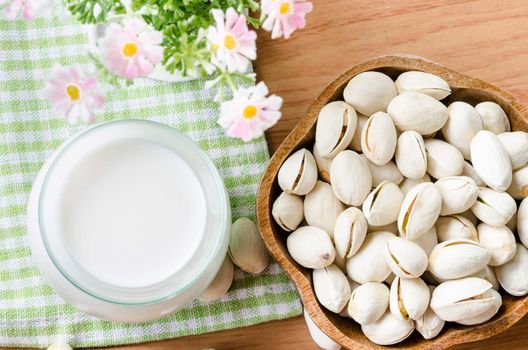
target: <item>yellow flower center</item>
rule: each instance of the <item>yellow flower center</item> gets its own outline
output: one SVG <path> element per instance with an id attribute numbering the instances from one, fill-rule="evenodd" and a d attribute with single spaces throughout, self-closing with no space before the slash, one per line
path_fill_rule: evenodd
<path id="1" fill-rule="evenodd" d="M 286 2 L 284 2 L 280 5 L 279 10 L 280 14 L 283 15 L 290 13 L 291 7 L 290 3 Z"/>
<path id="2" fill-rule="evenodd" d="M 138 53 L 139 49 L 138 45 L 136 43 L 132 42 L 128 42 L 124 44 L 122 48 L 122 55 L 126 58 L 132 58 Z"/>
<path id="3" fill-rule="evenodd" d="M 245 107 L 242 113 L 244 118 L 250 120 L 254 119 L 256 117 L 257 113 L 257 107 L 254 105 L 249 105 Z"/>
<path id="4" fill-rule="evenodd" d="M 224 47 L 229 50 L 233 49 L 236 47 L 237 43 L 235 38 L 230 34 L 226 34 L 224 38 Z"/>
<path id="5" fill-rule="evenodd" d="M 66 88 L 66 93 L 70 99 L 71 102 L 74 102 L 79 100 L 80 98 L 80 94 L 81 94 L 80 90 L 78 86 L 74 84 L 69 84 Z"/>

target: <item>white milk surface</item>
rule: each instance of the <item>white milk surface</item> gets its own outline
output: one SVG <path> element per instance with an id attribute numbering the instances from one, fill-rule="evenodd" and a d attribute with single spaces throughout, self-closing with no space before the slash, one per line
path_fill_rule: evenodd
<path id="1" fill-rule="evenodd" d="M 189 165 L 173 151 L 161 145 L 149 141 L 129 140 L 108 145 L 88 155 L 73 170 L 63 188 L 62 202 L 59 209 L 64 242 L 75 260 L 89 273 L 101 281 L 120 287 L 142 287 L 161 282 L 183 267 L 191 258 L 203 237 L 206 223 L 206 204 L 202 187 Z"/>

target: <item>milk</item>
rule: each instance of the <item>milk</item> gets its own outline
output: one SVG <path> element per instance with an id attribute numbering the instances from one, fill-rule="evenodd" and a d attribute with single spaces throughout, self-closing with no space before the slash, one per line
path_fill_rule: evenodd
<path id="1" fill-rule="evenodd" d="M 115 286 L 133 288 L 149 286 L 163 281 L 182 268 L 192 257 L 203 238 L 206 224 L 207 211 L 204 193 L 199 181 L 189 166 L 172 150 L 154 142 L 137 139 L 131 139 L 114 142 L 94 150 L 73 166 L 62 188 L 58 209 L 61 235 L 65 245 L 73 258 L 83 269 L 97 279 Z"/>

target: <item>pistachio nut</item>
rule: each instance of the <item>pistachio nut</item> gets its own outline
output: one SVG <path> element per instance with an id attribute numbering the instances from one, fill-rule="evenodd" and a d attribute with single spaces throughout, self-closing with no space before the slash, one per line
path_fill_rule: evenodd
<path id="1" fill-rule="evenodd" d="M 325 182 L 330 183 L 330 168 L 333 158 L 325 157 L 322 156 L 319 152 L 317 147 L 313 147 L 313 155 L 316 162 L 317 169 L 319 174 L 319 177 Z"/>
<path id="2" fill-rule="evenodd" d="M 451 215 L 449 216 L 439 217 L 435 225 L 438 239 L 439 242 L 442 242 L 455 239 L 466 239 L 478 242 L 478 237 L 477 230 L 473 223 L 468 219 L 460 215 Z"/>
<path id="3" fill-rule="evenodd" d="M 329 103 L 322 108 L 319 114 L 317 121 L 315 139 L 315 146 L 321 155 L 327 157 L 333 157 L 343 150 L 347 148 L 351 141 L 356 129 L 357 123 L 357 116 L 353 107 L 342 101 L 335 101 Z"/>
<path id="4" fill-rule="evenodd" d="M 387 240 L 392 237 L 396 237 L 391 232 L 379 231 L 368 234 L 358 252 L 347 261 L 347 268 L 348 276 L 353 280 L 362 284 L 368 282 L 382 282 L 390 275 L 391 271 L 383 254 L 378 254 L 385 249 Z"/>
<path id="5" fill-rule="evenodd" d="M 368 116 L 380 111 L 386 112 L 388 104 L 393 98 L 397 96 L 397 92 L 396 85 L 390 77 L 382 73 L 373 71 L 367 71 L 357 75 L 350 80 L 343 92 L 344 100 L 355 108 L 361 114 Z"/>
<path id="6" fill-rule="evenodd" d="M 398 231 L 397 222 L 393 222 L 393 223 L 386 225 L 378 226 L 372 225 L 368 225 L 367 232 L 368 233 L 379 231 L 387 231 L 392 233 L 396 235 L 398 234 Z"/>
<path id="7" fill-rule="evenodd" d="M 227 294 L 228 291 L 232 283 L 234 275 L 234 267 L 232 262 L 228 255 L 226 256 L 216 276 L 211 283 L 207 288 L 199 297 L 200 300 L 207 302 L 215 300 Z"/>
<path id="8" fill-rule="evenodd" d="M 517 215 L 517 233 L 522 244 L 526 247 L 528 247 L 528 199 L 524 198 L 520 203 Z"/>
<path id="9" fill-rule="evenodd" d="M 397 129 L 401 131 L 414 130 L 423 135 L 427 135 L 435 132 L 441 129 L 447 121 L 448 115 L 447 109 L 445 105 L 433 98 L 425 94 L 416 92 L 403 92 L 390 101 L 386 112 L 391 116 Z"/>
<path id="10" fill-rule="evenodd" d="M 369 224 L 377 226 L 387 225 L 397 221 L 398 216 L 403 200 L 405 196 L 397 185 L 388 181 L 384 181 L 379 185 L 368 195 L 363 204 L 362 208 L 366 219 Z"/>
<path id="11" fill-rule="evenodd" d="M 496 276 L 503 289 L 510 294 L 514 296 L 523 296 L 528 294 L 528 274 L 525 272 L 528 271 L 528 250 L 521 244 L 517 243 L 517 247 L 515 255 L 510 261 L 500 266 L 495 267 Z"/>
<path id="12" fill-rule="evenodd" d="M 321 348 L 325 350 L 340 350 L 341 346 L 319 329 L 315 324 L 306 310 L 307 309 L 303 309 L 304 317 L 306 323 L 310 334 L 314 342 Z"/>
<path id="13" fill-rule="evenodd" d="M 505 226 L 499 227 L 491 226 L 481 222 L 477 227 L 478 235 L 478 241 L 480 245 L 488 249 L 491 255 L 491 259 L 489 263 L 490 266 L 499 266 L 509 261 L 514 257 L 516 250 L 516 242 L 515 237 L 511 230 Z"/>
<path id="14" fill-rule="evenodd" d="M 461 175 L 464 165 L 464 160 L 462 155 L 459 150 L 450 144 L 444 141 L 435 139 L 428 139 L 424 141 L 427 157 L 427 173 L 433 177 L 439 179 L 450 176 L 456 176 Z"/>
<path id="15" fill-rule="evenodd" d="M 428 264 L 428 257 L 424 250 L 420 246 L 413 242 L 399 237 L 394 237 L 387 240 L 385 255 L 388 266 L 396 276 L 403 278 L 416 278 L 422 275 L 427 268 Z"/>
<path id="16" fill-rule="evenodd" d="M 488 265 L 485 268 L 470 276 L 468 277 L 476 277 L 484 279 L 491 283 L 494 289 L 497 290 L 499 289 L 500 285 L 496 276 L 494 269 Z"/>
<path id="17" fill-rule="evenodd" d="M 338 256 L 343 259 L 347 259 L 353 256 L 360 248 L 366 236 L 367 228 L 367 222 L 362 212 L 358 208 L 351 207 L 342 212 L 337 218 L 334 231 L 334 239 L 337 255 Z"/>
<path id="18" fill-rule="evenodd" d="M 349 147 L 353 150 L 357 152 L 361 152 L 362 151 L 361 144 L 361 138 L 362 132 L 368 120 L 368 117 L 359 114 L 357 117 L 357 123 L 356 130 Z"/>
<path id="19" fill-rule="evenodd" d="M 513 172 L 511 184 L 507 191 L 510 195 L 516 199 L 522 199 L 528 196 L 528 166 L 519 169 Z"/>
<path id="20" fill-rule="evenodd" d="M 351 318 L 361 325 L 374 323 L 380 319 L 386 311 L 389 305 L 389 289 L 385 284 L 378 282 L 368 282 L 361 285 L 352 292 L 347 309 Z"/>
<path id="21" fill-rule="evenodd" d="M 449 118 L 442 129 L 442 133 L 446 141 L 457 148 L 462 154 L 465 159 L 470 159 L 470 144 L 473 137 L 477 132 L 483 129 L 482 121 L 480 116 L 473 106 L 465 102 L 457 101 L 450 104 L 448 107 Z"/>
<path id="22" fill-rule="evenodd" d="M 361 154 L 361 156 L 367 164 L 372 176 L 372 186 L 375 187 L 379 185 L 383 181 L 387 180 L 394 183 L 399 185 L 404 179 L 403 175 L 399 171 L 395 163 L 392 161 L 380 166 L 373 163 L 368 160 L 365 155 Z"/>
<path id="23" fill-rule="evenodd" d="M 312 273 L 312 279 L 316 296 L 320 303 L 327 309 L 335 313 L 339 313 L 343 309 L 350 298 L 351 292 L 350 285 L 346 276 L 336 265 L 333 264 L 319 269 L 314 269 Z"/>
<path id="24" fill-rule="evenodd" d="M 299 196 L 283 192 L 277 198 L 274 203 L 272 207 L 272 215 L 274 219 L 281 228 L 288 232 L 295 230 L 297 228 L 304 218 L 303 199 Z"/>
<path id="25" fill-rule="evenodd" d="M 413 179 L 418 179 L 422 178 L 426 175 L 427 165 L 427 156 L 425 150 L 425 146 L 423 138 L 420 134 L 413 130 L 409 130 L 404 132 L 399 136 L 395 153 L 395 160 L 399 170 L 406 178 Z"/>
<path id="26" fill-rule="evenodd" d="M 463 170 L 461 176 L 466 176 L 472 178 L 477 185 L 478 186 L 485 186 L 484 182 L 482 180 L 478 175 L 474 168 L 473 167 L 469 162 L 465 161 L 464 160 Z"/>
<path id="27" fill-rule="evenodd" d="M 515 200 L 507 193 L 497 191 L 489 188 L 481 187 L 479 190 L 479 194 L 475 203 L 471 209 L 479 220 L 493 226 L 504 226 L 513 216 L 517 210 Z"/>
<path id="28" fill-rule="evenodd" d="M 430 177 L 426 172 L 425 176 L 419 179 L 415 179 L 405 178 L 400 184 L 400 188 L 404 194 L 408 194 L 409 191 L 413 188 L 419 184 L 426 182 L 432 182 L 432 181 Z"/>
<path id="29" fill-rule="evenodd" d="M 268 251 L 257 226 L 253 221 L 247 218 L 240 218 L 232 224 L 228 253 L 233 263 L 248 273 L 258 274 L 265 270 L 270 261 L 270 257 Z"/>
<path id="30" fill-rule="evenodd" d="M 434 224 L 439 216 L 441 208 L 442 200 L 439 192 L 434 184 L 426 182 L 416 186 L 408 192 L 402 204 L 398 218 L 398 229 L 401 236 L 408 239 L 413 240 L 418 238 L 429 230 Z"/>
<path id="31" fill-rule="evenodd" d="M 375 112 L 368 120 L 366 126 L 362 129 L 361 144 L 363 154 L 373 163 L 377 165 L 383 165 L 389 162 L 393 158 L 396 147 L 397 139 L 397 131 L 391 118 L 386 112 Z"/>
<path id="32" fill-rule="evenodd" d="M 429 257 L 429 265 L 428 270 L 436 277 L 443 279 L 456 279 L 468 276 L 477 272 L 484 268 L 490 262 L 491 256 L 489 250 L 478 243 L 474 241 L 466 239 L 452 239 L 439 244 L 434 248 Z"/>
<path id="33" fill-rule="evenodd" d="M 496 135 L 489 131 L 481 130 L 472 139 L 470 148 L 471 152 L 471 161 L 475 170 L 484 183 L 495 190 L 502 191 L 506 191 L 510 185 L 512 180 L 512 169 L 510 157 L 505 148 Z"/>
<path id="34" fill-rule="evenodd" d="M 431 339 L 437 336 L 441 331 L 445 325 L 445 321 L 439 318 L 429 306 L 425 313 L 419 318 L 415 322 L 415 326 L 417 331 L 421 334 L 424 339 Z M 429 285 L 428 287 L 431 295 L 436 287 Z"/>
<path id="35" fill-rule="evenodd" d="M 486 101 L 487 102 L 482 102 L 476 105 L 475 108 L 480 115 L 483 123 L 484 130 L 488 130 L 498 135 L 499 134 L 510 131 L 510 124 L 507 116 L 501 106 L 494 102 Z"/>
<path id="36" fill-rule="evenodd" d="M 498 310 L 502 301 L 499 294 L 493 289 L 491 283 L 483 279 L 474 277 L 469 277 L 441 283 L 434 289 L 431 299 L 431 308 L 440 318 L 446 321 L 467 324 L 471 323 L 475 324 L 485 322 L 495 314 Z"/>
<path id="37" fill-rule="evenodd" d="M 394 315 L 388 310 L 377 322 L 369 324 L 362 325 L 361 328 L 365 336 L 371 341 L 379 345 L 392 345 L 401 342 L 410 336 L 414 330 L 414 323 L 411 319 L 403 320 Z"/>
<path id="38" fill-rule="evenodd" d="M 333 232 L 336 220 L 339 215 L 345 208 L 345 207 L 334 194 L 334 192 L 329 184 L 318 180 L 313 190 L 305 196 L 304 203 L 304 216 L 308 225 L 318 227 L 326 231 L 330 237 L 333 237 Z"/>
<path id="39" fill-rule="evenodd" d="M 335 249 L 329 236 L 325 231 L 317 227 L 311 226 L 304 226 L 299 228 L 289 235 L 287 239 L 287 247 L 288 251 L 294 260 L 302 266 L 307 268 L 316 269 L 323 268 L 333 263 L 336 254 Z"/>
<path id="40" fill-rule="evenodd" d="M 404 92 L 419 92 L 430 96 L 438 100 L 442 100 L 451 94 L 451 89 L 446 81 L 439 77 L 433 74 L 419 71 L 408 71 L 399 75 L 395 82 L 397 89 L 400 94 Z"/>
<path id="41" fill-rule="evenodd" d="M 366 162 L 360 155 L 355 152 L 350 150 L 346 150 L 337 155 L 332 162 L 330 170 L 330 176 L 332 187 L 336 197 L 344 203 L 353 206 L 359 206 L 363 202 L 370 191 L 372 186 L 372 177 L 368 166 Z"/>
<path id="42" fill-rule="evenodd" d="M 413 242 L 422 248 L 428 256 L 429 256 L 432 251 L 437 244 L 438 244 L 438 240 L 436 231 L 435 226 L 434 226 L 425 233 L 420 236 L 416 239 L 415 240 L 411 240 L 411 242 Z"/>
<path id="43" fill-rule="evenodd" d="M 444 216 L 454 214 L 461 213 L 471 208 L 474 204 L 478 196 L 479 189 L 475 182 L 470 177 L 462 176 L 451 176 L 439 179 L 435 184 L 435 185 L 439 191 L 442 198 L 442 206 L 440 214 Z"/>
<path id="44" fill-rule="evenodd" d="M 305 195 L 313 189 L 317 180 L 317 168 L 315 160 L 311 152 L 303 148 L 297 151 L 287 158 L 280 168 L 278 175 L 278 182 L 280 187 L 284 192 L 299 195 Z"/>
<path id="45" fill-rule="evenodd" d="M 507 132 L 499 134 L 498 137 L 500 141 L 506 150 L 510 157 L 511 162 L 513 171 L 519 169 L 525 166 L 528 162 L 528 133 L 521 131 L 516 131 L 512 132 Z"/>
<path id="46" fill-rule="evenodd" d="M 430 292 L 426 283 L 421 278 L 401 278 L 397 276 L 391 284 L 390 293 L 390 303 L 389 301 L 390 311 L 398 318 L 405 320 L 410 319 L 415 320 L 421 317 L 428 308 L 430 299 Z"/>

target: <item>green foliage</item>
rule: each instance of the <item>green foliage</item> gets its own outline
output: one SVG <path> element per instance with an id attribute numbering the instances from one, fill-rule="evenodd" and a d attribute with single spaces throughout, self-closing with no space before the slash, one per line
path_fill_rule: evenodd
<path id="1" fill-rule="evenodd" d="M 68 9 L 74 16 L 79 21 L 84 24 L 89 23 L 98 23 L 106 21 L 108 14 L 112 11 L 117 14 L 121 14 L 125 12 L 124 7 L 120 0 L 63 0 Z"/>

